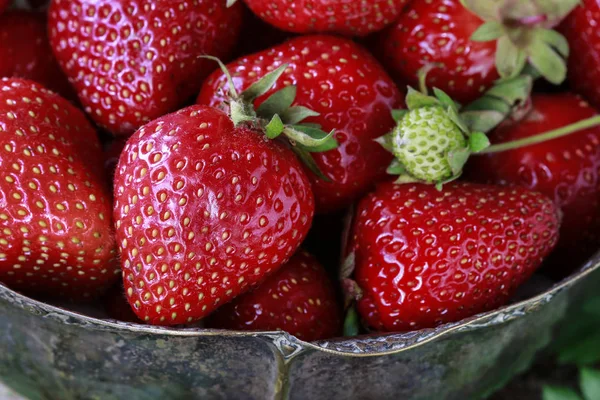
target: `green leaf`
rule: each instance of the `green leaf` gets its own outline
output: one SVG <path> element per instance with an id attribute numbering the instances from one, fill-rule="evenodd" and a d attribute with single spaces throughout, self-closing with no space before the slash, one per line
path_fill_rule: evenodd
<path id="1" fill-rule="evenodd" d="M 558 356 L 558 362 L 561 364 L 576 364 L 581 366 L 585 365 L 589 365 L 600 362 L 600 333 L 597 333 L 586 338 L 580 340 L 568 347 L 561 350 Z"/>
<path id="2" fill-rule="evenodd" d="M 316 123 L 310 123 L 307 122 L 299 124 L 300 126 L 309 127 L 316 129 L 322 130 L 321 129 L 321 125 Z"/>
<path id="3" fill-rule="evenodd" d="M 237 126 L 241 123 L 247 121 L 253 121 L 255 118 L 254 112 L 248 104 L 241 101 L 231 101 L 230 106 L 230 110 L 231 118 L 235 126 Z"/>
<path id="4" fill-rule="evenodd" d="M 492 130 L 502 122 L 505 118 L 507 114 L 496 111 L 483 110 L 481 111 L 469 111 L 461 113 L 461 118 L 470 129 L 472 131 L 490 132 Z"/>
<path id="5" fill-rule="evenodd" d="M 500 10 L 502 6 L 501 2 L 494 2 L 478 0 L 461 0 L 462 5 L 485 21 L 495 20 L 499 20 L 501 15 Z"/>
<path id="6" fill-rule="evenodd" d="M 228 70 L 224 63 L 218 58 L 213 56 L 207 55 L 202 55 L 198 57 L 201 58 L 206 59 L 214 61 L 218 63 L 219 67 L 225 76 L 227 80 L 229 89 L 230 96 L 235 99 L 239 98 L 238 97 L 238 94 L 235 88 L 231 75 Z"/>
<path id="7" fill-rule="evenodd" d="M 471 133 L 468 126 L 467 125 L 461 118 L 455 109 L 449 106 L 446 113 L 451 120 L 459 127 L 461 131 L 467 135 Z"/>
<path id="8" fill-rule="evenodd" d="M 469 138 L 469 145 L 470 149 L 473 153 L 477 153 L 481 151 L 490 146 L 490 142 L 488 138 L 484 133 L 480 132 L 473 132 Z"/>
<path id="9" fill-rule="evenodd" d="M 562 56 L 566 58 L 569 56 L 570 51 L 569 44 L 567 40 L 563 35 L 556 31 L 552 29 L 537 29 L 534 33 L 538 39 L 546 43 L 551 46 Z"/>
<path id="10" fill-rule="evenodd" d="M 581 390 L 584 396 L 585 400 L 596 400 L 600 399 L 600 371 L 585 368 L 580 371 L 580 382 Z"/>
<path id="11" fill-rule="evenodd" d="M 439 105 L 439 101 L 436 98 L 428 96 L 418 91 L 417 91 L 410 87 L 408 87 L 408 92 L 406 98 L 406 104 L 409 110 L 412 110 L 424 107 L 431 106 Z"/>
<path id="12" fill-rule="evenodd" d="M 565 60 L 549 45 L 545 42 L 537 40 L 527 48 L 530 63 L 538 70 L 545 79 L 554 84 L 559 85 L 566 79 L 567 72 L 567 68 Z"/>
<path id="13" fill-rule="evenodd" d="M 459 150 L 452 151 L 448 154 L 447 159 L 448 162 L 454 175 L 458 175 L 462 173 L 463 168 L 467 161 L 471 153 L 468 148 L 458 149 Z"/>
<path id="14" fill-rule="evenodd" d="M 291 148 L 294 152 L 310 171 L 316 175 L 317 177 L 326 182 L 331 182 L 331 179 L 324 175 L 316 163 L 310 152 L 309 152 L 302 148 L 297 146 L 292 146 Z"/>
<path id="15" fill-rule="evenodd" d="M 269 123 L 266 125 L 265 130 L 266 135 L 269 139 L 273 139 L 279 136 L 283 131 L 285 127 L 278 114 L 275 114 Z"/>
<path id="16" fill-rule="evenodd" d="M 401 162 L 396 159 L 394 159 L 387 169 L 386 172 L 391 175 L 401 175 L 406 174 L 406 172 L 405 168 L 401 163 Z"/>
<path id="17" fill-rule="evenodd" d="M 315 117 L 320 115 L 319 113 L 308 108 L 303 106 L 295 106 L 287 108 L 282 114 L 282 120 L 287 124 L 292 125 L 297 124 L 301 122 L 305 119 L 311 117 Z"/>
<path id="18" fill-rule="evenodd" d="M 437 88 L 434 88 L 433 90 L 436 97 L 443 105 L 447 107 L 451 107 L 455 112 L 458 112 L 459 107 L 457 105 L 446 93 L 441 90 Z"/>
<path id="19" fill-rule="evenodd" d="M 401 174 L 403 175 L 399 175 L 397 179 L 396 178 L 395 183 L 400 184 L 416 183 L 421 182 L 419 179 L 412 176 L 408 174 Z"/>
<path id="20" fill-rule="evenodd" d="M 545 386 L 543 389 L 543 400 L 581 400 L 578 394 L 570 388 L 554 386 Z"/>
<path id="21" fill-rule="evenodd" d="M 343 333 L 345 337 L 351 337 L 359 335 L 359 318 L 357 313 L 355 307 L 350 307 L 347 312 L 344 322 Z"/>
<path id="22" fill-rule="evenodd" d="M 323 152 L 337 148 L 338 144 L 335 138 L 334 139 L 335 129 L 328 133 L 318 129 L 301 125 L 296 125 L 292 126 L 287 126 L 283 129 L 286 136 L 310 152 Z"/>
<path id="23" fill-rule="evenodd" d="M 510 39 L 507 35 L 499 39 L 497 43 L 496 60 L 496 66 L 499 73 L 502 78 L 512 78 L 520 74 L 526 64 L 526 53 L 518 48 Z"/>
<path id="24" fill-rule="evenodd" d="M 241 95 L 244 100 L 251 102 L 268 92 L 272 88 L 276 82 L 286 70 L 289 64 L 284 64 L 265 75 L 260 79 L 245 90 Z"/>
<path id="25" fill-rule="evenodd" d="M 378 143 L 385 149 L 390 152 L 393 152 L 393 144 L 392 142 L 394 134 L 392 132 L 373 140 Z"/>
<path id="26" fill-rule="evenodd" d="M 473 33 L 470 39 L 476 42 L 486 42 L 496 40 L 505 35 L 504 26 L 499 22 L 495 21 L 491 21 L 483 24 Z"/>
<path id="27" fill-rule="evenodd" d="M 347 279 L 351 277 L 353 275 L 355 268 L 356 257 L 354 252 L 350 252 L 349 254 L 344 260 L 341 266 L 340 271 L 339 278 L 342 279 Z"/>
<path id="28" fill-rule="evenodd" d="M 391 111 L 392 117 L 396 122 L 400 122 L 409 111 L 404 109 L 396 109 L 398 110 L 393 110 Z"/>
<path id="29" fill-rule="evenodd" d="M 226 7 L 229 8 L 233 6 L 237 1 L 238 0 L 227 0 L 226 3 Z"/>
<path id="30" fill-rule="evenodd" d="M 291 106 L 295 99 L 297 90 L 296 86 L 290 85 L 292 86 L 287 86 L 270 95 L 256 110 L 257 115 L 263 118 L 270 118 L 276 114 L 283 115 L 286 110 Z"/>
<path id="31" fill-rule="evenodd" d="M 533 80 L 531 76 L 527 75 L 520 75 L 520 76 L 507 80 L 501 82 L 493 86 L 483 95 L 487 97 L 491 96 L 499 99 L 510 105 L 514 105 L 526 101 L 530 96 L 533 85 Z M 500 111 L 504 111 L 504 108 Z"/>

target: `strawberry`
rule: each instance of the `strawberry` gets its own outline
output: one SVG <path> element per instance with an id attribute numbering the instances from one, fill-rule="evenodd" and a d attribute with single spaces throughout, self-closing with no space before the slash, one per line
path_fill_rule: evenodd
<path id="1" fill-rule="evenodd" d="M 228 115 L 214 108 L 203 106 L 193 106 L 157 119 L 143 127 L 129 139 L 120 158 L 115 178 L 115 199 L 114 214 L 128 299 L 138 317 L 152 324 L 173 325 L 198 320 L 263 280 L 274 272 L 292 256 L 306 235 L 313 217 L 314 201 L 309 182 L 294 154 L 278 141 L 268 141 L 261 130 L 243 120 L 235 125 Z"/>
<path id="2" fill-rule="evenodd" d="M 430 68 L 427 83 L 444 91 L 459 103 L 469 103 L 475 100 L 500 77 L 513 78 L 524 69 L 527 61 L 546 78 L 556 84 L 564 81 L 566 69 L 560 56 L 569 53 L 563 38 L 550 28 L 576 5 L 577 0 L 564 0 L 559 7 L 553 2 L 539 4 L 534 0 L 525 0 L 518 2 L 511 0 L 431 0 L 411 2 L 392 26 L 381 34 L 380 38 L 382 58 L 387 67 L 399 81 L 415 86 L 418 82 L 418 71 L 425 67 Z"/>
<path id="3" fill-rule="evenodd" d="M 94 130 L 81 112 L 64 99 L 33 82 L 14 78 L 3 78 L 0 82 L 0 162 L 3 174 L 0 184 L 0 281 L 17 290 L 71 298 L 85 298 L 93 296 L 114 282 L 119 271 L 115 256 L 114 240 L 111 230 L 111 206 L 103 180 L 99 143 Z"/>
<path id="4" fill-rule="evenodd" d="M 436 190 L 433 186 L 421 184 L 398 184 L 387 181 L 358 203 L 348 245 L 350 263 L 354 268 L 354 277 L 361 291 L 358 310 L 371 327 L 382 327 L 388 331 L 403 331 L 432 327 L 442 323 L 455 321 L 503 305 L 519 286 L 531 275 L 553 248 L 558 238 L 559 214 L 551 200 L 538 193 L 521 188 L 506 188 L 465 183 L 452 183 L 445 186 L 443 191 Z"/>
<path id="5" fill-rule="evenodd" d="M 337 149 L 312 155 L 326 179 L 311 175 L 318 211 L 322 213 L 337 210 L 349 204 L 369 189 L 375 181 L 384 177 L 386 168 L 393 158 L 373 140 L 391 130 L 395 124 L 390 114 L 392 109 L 402 104 L 401 95 L 391 80 L 375 60 L 363 49 L 351 41 L 337 37 L 320 35 L 299 37 L 267 50 L 239 59 L 228 65 L 237 89 L 247 88 L 256 77 L 285 63 L 289 65 L 282 78 L 267 95 L 257 99 L 254 105 L 259 106 L 269 95 L 285 86 L 293 83 L 298 89 L 295 105 L 308 107 L 321 115 L 312 114 L 306 121 L 319 124 L 325 131 L 335 130 L 339 145 Z M 218 107 L 226 100 L 223 89 L 227 84 L 226 76 L 218 70 L 205 81 L 197 102 Z"/>
<path id="6" fill-rule="evenodd" d="M 395 20 L 408 0 L 381 0 L 359 1 L 335 0 L 306 0 L 298 2 L 291 2 L 287 0 L 245 0 L 245 2 L 254 13 L 267 22 L 283 30 L 299 33 L 311 33 L 326 32 L 349 36 L 363 36 L 380 30 Z"/>
<path id="7" fill-rule="evenodd" d="M 226 8 L 224 0 L 180 0 L 176 2 L 164 0 L 151 2 L 135 0 L 124 3 L 112 0 L 54 0 L 51 5 L 49 13 L 49 23 L 51 43 L 58 60 L 77 90 L 79 97 L 87 112 L 98 124 L 117 135 L 128 135 L 145 123 L 176 109 L 197 93 L 203 80 L 212 69 L 210 62 L 197 56 L 208 54 L 224 57 L 234 48 L 241 21 L 241 6 Z"/>
<path id="8" fill-rule="evenodd" d="M 553 199 L 556 205 L 562 210 L 563 216 L 557 255 L 568 264 L 562 263 L 561 269 L 570 266 L 578 266 L 596 251 L 600 244 L 600 127 L 594 127 L 565 137 L 525 147 L 472 158 L 467 170 L 471 178 L 478 181 L 506 185 L 519 185 L 542 193 Z M 490 135 L 491 141 L 495 144 L 524 139 L 596 116 L 596 111 L 578 96 L 570 93 L 552 94 L 535 94 L 532 99 L 532 109 L 521 121 L 505 123 Z"/>
<path id="9" fill-rule="evenodd" d="M 336 336 L 341 332 L 341 309 L 337 301 L 334 288 L 323 267 L 308 253 L 300 251 L 277 272 L 256 288 L 220 308 L 208 318 L 208 327 L 221 329 L 262 331 L 281 330 L 288 332 L 305 341 L 312 341 L 326 339 Z"/>
<path id="10" fill-rule="evenodd" d="M 596 34 L 597 26 L 600 22 L 600 1 L 594 0 L 582 0 L 580 6 L 575 9 L 560 26 L 560 30 L 566 37 L 571 48 L 568 65 L 568 76 L 571 87 L 586 98 L 595 108 L 600 108 L 600 37 Z"/>
<path id="11" fill-rule="evenodd" d="M 32 12 L 21 10 L 13 10 L 0 16 L 0 39 L 2 44 L 0 48 L 0 77 L 18 77 L 33 80 L 69 99 L 76 99 L 76 96 L 66 77 L 60 68 L 52 52 L 47 33 L 46 14 L 39 12 Z"/>
<path id="12" fill-rule="evenodd" d="M 10 5 L 11 1 L 12 0 L 0 0 L 0 13 L 1 13 Z"/>

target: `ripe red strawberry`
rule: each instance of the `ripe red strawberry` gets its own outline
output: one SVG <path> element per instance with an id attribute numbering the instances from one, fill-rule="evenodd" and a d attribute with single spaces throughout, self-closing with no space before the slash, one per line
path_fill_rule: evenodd
<path id="1" fill-rule="evenodd" d="M 203 106 L 193 106 L 153 121 L 140 129 L 128 142 L 121 156 L 115 178 L 115 202 L 114 213 L 127 294 L 137 316 L 151 324 L 174 325 L 198 320 L 250 288 L 275 271 L 292 256 L 306 235 L 313 217 L 314 202 L 309 183 L 299 162 L 291 151 L 278 142 L 265 140 L 263 132 L 250 128 L 245 123 L 236 128 L 228 115 L 216 109 Z"/>
<path id="2" fill-rule="evenodd" d="M 335 0 L 306 0 L 298 2 L 291 2 L 287 0 L 245 0 L 245 2 L 252 10 L 256 14 L 269 23 L 283 30 L 299 33 L 307 33 L 328 32 L 350 36 L 363 36 L 381 29 L 395 20 L 408 0 L 381 0 L 359 1 Z"/>
<path id="3" fill-rule="evenodd" d="M 59 62 L 76 88 L 87 113 L 99 124 L 115 134 L 128 135 L 145 123 L 176 109 L 197 93 L 204 78 L 215 66 L 209 61 L 198 57 L 209 54 L 225 58 L 235 44 L 241 21 L 241 6 L 226 8 L 225 0 L 180 0 L 175 2 L 166 0 L 150 2 L 139 0 L 124 2 L 112 0 L 54 0 L 50 6 L 49 19 L 51 42 Z"/>
<path id="4" fill-rule="evenodd" d="M 237 89 L 247 88 L 259 76 L 285 63 L 289 64 L 281 79 L 269 93 L 257 99 L 256 105 L 261 104 L 269 95 L 285 86 L 293 84 L 298 87 L 295 105 L 308 107 L 321 115 L 307 118 L 308 122 L 320 124 L 323 130 L 328 131 L 335 129 L 339 147 L 333 150 L 313 155 L 318 166 L 329 182 L 311 174 L 318 212 L 332 211 L 346 206 L 369 189 L 375 181 L 384 177 L 392 156 L 373 140 L 393 130 L 394 124 L 390 111 L 402 103 L 402 96 L 388 76 L 374 59 L 363 49 L 351 41 L 337 37 L 320 35 L 299 37 L 271 49 L 242 58 L 228 65 Z M 198 103 L 219 106 L 226 100 L 224 88 L 228 83 L 222 71 L 217 71 L 206 80 L 198 99 Z"/>
<path id="5" fill-rule="evenodd" d="M 29 79 L 37 82 L 69 99 L 76 99 L 76 96 L 66 77 L 60 68 L 52 52 L 49 42 L 47 31 L 46 14 L 39 12 L 32 12 L 20 10 L 13 10 L 0 16 L 0 77 L 16 77 Z"/>
<path id="6" fill-rule="evenodd" d="M 333 286 L 323 267 L 308 253 L 300 251 L 277 272 L 256 288 L 218 309 L 208 320 L 208 327 L 221 329 L 267 331 L 272 330 L 282 330 L 292 334 L 302 340 L 309 341 L 328 339 L 341 333 L 341 309 L 336 299 L 336 294 Z"/>
<path id="7" fill-rule="evenodd" d="M 581 94 L 596 108 L 600 108 L 600 37 L 596 34 L 598 25 L 600 21 L 600 0 L 583 0 L 580 5 L 570 14 L 560 27 L 560 30 L 567 39 L 571 50 L 569 57 L 568 68 L 569 83 L 574 90 Z"/>
<path id="8" fill-rule="evenodd" d="M 557 256 L 569 263 L 561 265 L 561 269 L 578 266 L 599 249 L 600 241 L 600 127 L 596 127 L 564 137 L 538 144 L 502 152 L 473 157 L 467 168 L 471 178 L 483 182 L 506 185 L 519 185 L 542 193 L 551 198 L 562 211 L 563 215 Z M 549 95 L 537 94 L 532 97 L 532 109 L 521 121 L 504 124 L 490 135 L 490 140 L 495 144 L 526 138 L 562 127 L 594 116 L 597 112 L 578 96 L 568 93 Z"/>
<path id="9" fill-rule="evenodd" d="M 432 1 L 413 1 L 390 28 L 384 31 L 380 40 L 383 45 L 382 57 L 386 65 L 397 79 L 416 88 L 418 84 L 417 72 L 426 65 L 432 63 L 443 64 L 429 71 L 427 82 L 429 86 L 441 89 L 458 102 L 465 103 L 473 101 L 492 85 L 499 77 L 495 64 L 496 43 L 492 41 L 488 42 L 475 42 L 470 40 L 471 35 L 484 23 L 481 19 L 463 6 L 459 0 L 436 0 Z"/>
<path id="10" fill-rule="evenodd" d="M 0 13 L 2 13 L 9 5 L 11 1 L 12 0 L 0 0 Z"/>
<path id="11" fill-rule="evenodd" d="M 557 241 L 559 221 L 558 211 L 549 199 L 538 193 L 521 188 L 505 188 L 465 183 L 448 183 L 441 192 L 431 185 L 417 184 L 397 184 L 391 182 L 382 184 L 358 204 L 348 248 L 354 256 L 355 278 L 363 293 L 358 309 L 371 327 L 383 327 L 389 331 L 401 331 L 432 327 L 441 323 L 455 321 L 503 305 L 518 286 L 528 278 L 552 249 Z"/>
<path id="12" fill-rule="evenodd" d="M 119 271 L 115 256 L 114 240 L 111 230 L 111 206 L 103 180 L 99 143 L 94 130 L 81 112 L 61 97 L 30 81 L 4 78 L 0 82 L 0 163 L 3 173 L 0 186 L 0 281 L 15 289 L 55 296 L 83 298 L 93 296 L 114 282 Z"/>

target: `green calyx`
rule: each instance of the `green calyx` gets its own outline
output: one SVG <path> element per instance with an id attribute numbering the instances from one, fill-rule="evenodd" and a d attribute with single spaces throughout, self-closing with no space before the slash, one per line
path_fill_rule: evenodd
<path id="1" fill-rule="evenodd" d="M 552 28 L 559 24 L 580 2 L 579 0 L 461 0 L 462 4 L 472 12 L 481 18 L 486 22 L 472 35 L 471 40 L 484 42 L 497 40 L 496 67 L 501 77 L 505 79 L 513 78 L 521 74 L 528 63 L 538 71 L 545 79 L 554 84 L 561 84 L 566 78 L 566 59 L 569 54 L 569 47 L 566 39 Z"/>
<path id="2" fill-rule="evenodd" d="M 388 169 L 388 173 L 399 176 L 398 183 L 421 182 L 440 186 L 459 177 L 465 164 L 472 153 L 480 152 L 489 146 L 489 141 L 484 133 L 472 131 L 469 126 L 460 116 L 458 105 L 446 94 L 442 90 L 434 89 L 435 97 L 424 94 L 409 87 L 406 99 L 408 110 L 396 110 L 393 115 L 397 122 L 396 128 L 390 133 L 376 140 L 395 155 L 395 159 Z"/>
<path id="3" fill-rule="evenodd" d="M 311 154 L 312 153 L 328 151 L 337 148 L 338 144 L 334 136 L 335 131 L 327 132 L 322 131 L 318 125 L 304 122 L 306 118 L 318 116 L 319 113 L 299 105 L 293 106 L 296 96 L 297 89 L 294 85 L 287 86 L 272 94 L 255 109 L 253 101 L 270 91 L 289 65 L 284 64 L 265 75 L 242 92 L 238 93 L 233 83 L 232 77 L 224 64 L 217 58 L 210 56 L 201 57 L 217 62 L 227 79 L 229 88 L 229 97 L 228 101 L 231 118 L 235 126 L 246 124 L 264 132 L 266 138 L 270 139 L 285 138 L 292 149 L 311 171 L 324 180 L 329 180 L 319 169 Z"/>

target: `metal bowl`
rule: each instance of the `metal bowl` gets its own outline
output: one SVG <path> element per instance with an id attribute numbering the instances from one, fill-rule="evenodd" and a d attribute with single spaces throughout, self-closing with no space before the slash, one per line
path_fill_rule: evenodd
<path id="1" fill-rule="evenodd" d="M 381 335 L 308 343 L 282 332 L 237 332 L 197 329 L 168 329 L 97 319 L 36 301 L 0 285 L 0 375 L 6 384 L 30 399 L 58 400 L 85 399 L 117 400 L 250 399 L 409 399 L 420 400 L 473 399 L 484 398 L 530 364 L 538 351 L 548 344 L 557 325 L 574 305 L 597 290 L 600 280 L 600 255 L 596 257 L 570 278 L 531 298 L 460 322 L 410 333 Z"/>

